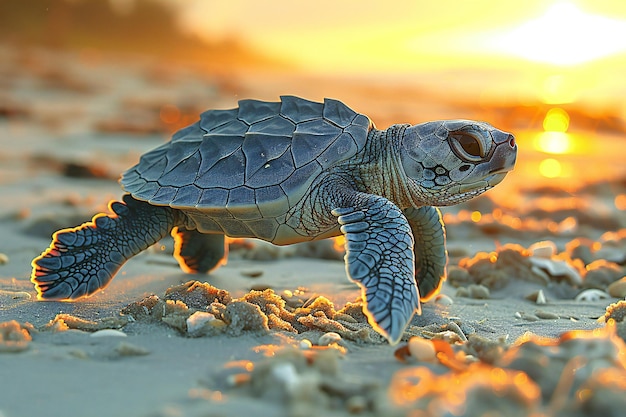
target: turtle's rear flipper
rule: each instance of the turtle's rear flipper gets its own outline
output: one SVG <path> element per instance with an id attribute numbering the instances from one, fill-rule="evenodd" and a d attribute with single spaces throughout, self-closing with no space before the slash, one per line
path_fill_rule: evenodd
<path id="1" fill-rule="evenodd" d="M 144 250 L 167 235 L 175 225 L 178 212 L 168 207 L 158 207 L 134 199 L 129 195 L 125 195 L 122 202 L 113 201 L 108 205 L 113 214 L 98 214 L 89 222 L 74 228 L 60 230 L 54 234 L 51 246 L 32 262 L 33 269 L 31 279 L 36 287 L 39 299 L 59 300 L 74 299 L 90 295 L 108 284 L 126 260 Z"/>
<path id="2" fill-rule="evenodd" d="M 206 273 L 226 263 L 226 257 L 228 253 L 228 247 L 225 243 L 225 236 L 220 234 L 203 234 L 195 230 L 190 230 L 182 228 L 173 228 L 172 235 L 175 240 L 175 247 L 174 256 L 183 270 L 188 273 Z"/>

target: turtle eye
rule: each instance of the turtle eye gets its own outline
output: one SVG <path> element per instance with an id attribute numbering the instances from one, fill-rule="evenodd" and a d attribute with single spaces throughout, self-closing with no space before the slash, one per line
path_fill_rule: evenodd
<path id="1" fill-rule="evenodd" d="M 471 161 L 480 161 L 484 156 L 484 152 L 482 142 L 477 138 L 472 135 L 465 132 L 454 132 L 449 135 L 452 145 L 460 156 Z"/>

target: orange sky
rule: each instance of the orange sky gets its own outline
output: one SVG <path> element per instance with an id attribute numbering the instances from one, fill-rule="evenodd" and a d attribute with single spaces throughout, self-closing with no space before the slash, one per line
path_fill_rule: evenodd
<path id="1" fill-rule="evenodd" d="M 484 73 L 470 80 L 450 76 L 450 89 L 472 88 L 472 83 L 480 84 L 484 95 L 503 94 L 523 100 L 540 100 L 554 104 L 581 100 L 620 103 L 626 95 L 626 84 L 621 81 L 626 71 L 626 1 L 622 0 L 528 0 L 515 2 L 496 0 L 318 0 L 311 2 L 272 0 L 231 0 L 224 2 L 201 0 L 188 0 L 178 3 L 181 23 L 186 30 L 209 39 L 236 37 L 255 50 L 293 62 L 310 71 L 338 74 L 371 74 L 392 73 L 409 77 L 432 71 L 478 70 Z"/>
<path id="2" fill-rule="evenodd" d="M 518 56 L 565 65 L 626 51 L 626 3 L 622 0 L 605 1 L 581 0 L 561 1 L 527 0 L 523 2 L 511 2 L 488 0 L 386 0 L 318 0 L 314 2 L 230 0 L 226 2 L 189 0 L 180 4 L 182 25 L 190 31 L 209 38 L 234 37 L 242 38 L 257 48 L 280 56 L 289 57 L 318 70 L 331 66 L 348 69 L 388 70 L 439 67 L 459 60 L 471 60 L 477 55 Z"/>

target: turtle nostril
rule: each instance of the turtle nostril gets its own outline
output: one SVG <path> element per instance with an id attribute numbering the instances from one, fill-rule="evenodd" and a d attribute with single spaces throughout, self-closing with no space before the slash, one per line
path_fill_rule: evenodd
<path id="1" fill-rule="evenodd" d="M 516 142 L 514 136 L 510 135 L 509 136 L 509 144 L 511 148 L 514 148 L 516 146 Z"/>

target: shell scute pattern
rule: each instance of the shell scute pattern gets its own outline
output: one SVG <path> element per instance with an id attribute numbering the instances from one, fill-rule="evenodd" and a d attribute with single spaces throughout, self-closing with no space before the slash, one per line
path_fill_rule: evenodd
<path id="1" fill-rule="evenodd" d="M 279 216 L 303 196 L 317 176 L 325 169 L 342 160 L 349 158 L 363 148 L 371 123 L 368 117 L 355 112 L 339 101 L 327 99 L 322 104 L 290 96 L 282 96 L 280 102 L 266 102 L 255 100 L 241 100 L 237 109 L 223 110 L 211 110 L 203 113 L 199 122 L 176 133 L 172 141 L 142 156 L 139 163 L 123 175 L 122 186 L 136 198 L 158 205 L 169 205 L 176 208 L 194 207 L 206 212 L 225 207 L 236 218 L 259 219 L 265 216 Z M 260 228 L 267 229 L 269 225 L 265 224 Z"/>
<path id="2" fill-rule="evenodd" d="M 323 115 L 324 119 L 328 120 L 339 127 L 344 128 L 348 127 L 358 115 L 353 111 L 347 107 L 341 102 L 336 100 L 330 99 L 326 99 L 324 103 Z"/>
<path id="3" fill-rule="evenodd" d="M 281 106 L 281 102 L 266 102 L 258 100 L 248 99 L 244 100 L 240 100 L 238 104 L 238 109 L 237 118 L 250 125 L 256 124 L 267 119 L 275 118 L 275 115 L 279 113 Z"/>
<path id="4" fill-rule="evenodd" d="M 282 205 L 276 202 L 288 201 L 286 194 L 280 185 L 271 185 L 273 186 L 264 187 L 255 189 L 255 200 L 257 201 L 268 202 L 265 204 L 261 204 L 258 206 L 261 213 L 264 217 L 271 218 L 281 215 L 284 211 Z"/>
<path id="5" fill-rule="evenodd" d="M 251 123 L 248 132 L 248 134 L 255 132 L 260 132 L 269 135 L 285 136 L 288 132 L 293 131 L 295 124 L 289 120 L 279 115 L 267 115 L 269 116 Z"/>
<path id="6" fill-rule="evenodd" d="M 237 118 L 237 116 L 239 111 L 236 107 L 235 109 L 223 110 L 210 110 L 206 111 L 201 114 L 199 123 L 201 128 L 206 132 L 210 132 L 212 129 L 216 129 L 229 122 Z M 207 134 L 205 132 L 205 137 Z"/>
<path id="7" fill-rule="evenodd" d="M 172 205 L 188 204 L 193 207 L 197 205 L 202 195 L 203 190 L 196 186 L 197 185 L 187 185 L 179 188 L 178 192 L 176 196 L 172 201 Z"/>
<path id="8" fill-rule="evenodd" d="M 166 154 L 168 150 L 166 146 L 164 145 L 147 154 L 140 159 L 140 165 L 144 167 L 144 169 L 138 169 L 138 171 L 143 180 L 150 182 L 155 182 L 161 177 L 167 164 Z"/>
<path id="9" fill-rule="evenodd" d="M 261 214 L 257 207 L 254 206 L 250 207 L 247 206 L 248 202 L 255 201 L 255 193 L 253 189 L 245 186 L 240 186 L 229 191 L 228 200 L 226 206 L 227 211 L 236 219 L 245 220 L 254 220 L 262 218 Z"/>
<path id="10" fill-rule="evenodd" d="M 327 147 L 320 155 L 317 159 L 324 169 L 328 168 L 334 161 L 342 159 L 347 155 L 353 155 L 358 151 L 357 146 L 352 136 L 347 133 L 342 133 L 335 141 L 332 146 Z"/>
<path id="11" fill-rule="evenodd" d="M 280 115 L 292 121 L 293 123 L 298 124 L 304 122 L 318 119 L 323 116 L 323 110 L 324 104 L 318 103 L 292 96 L 283 96 L 281 98 L 282 104 L 280 110 Z"/>
<path id="12" fill-rule="evenodd" d="M 203 189 L 202 195 L 196 207 L 201 207 L 205 206 L 214 205 L 217 207 L 223 207 L 226 205 L 229 193 L 227 189 L 216 187 L 213 188 Z"/>
<path id="13" fill-rule="evenodd" d="M 294 174 L 295 170 L 292 157 L 289 153 L 285 152 L 281 157 L 264 163 L 262 162 L 256 171 L 248 177 L 246 184 L 256 188 L 266 186 L 264 185 L 275 183 L 281 183 Z"/>
<path id="14" fill-rule="evenodd" d="M 165 186 L 161 186 L 157 191 L 155 195 L 151 198 L 150 202 L 155 201 L 172 201 L 176 196 L 178 189 L 178 187 Z"/>
<path id="15" fill-rule="evenodd" d="M 229 138 L 234 137 L 243 137 L 248 130 L 249 129 L 249 125 L 241 120 L 235 119 L 220 126 L 214 129 L 209 132 L 211 136 L 224 136 Z"/>
<path id="16" fill-rule="evenodd" d="M 280 186 L 286 195 L 290 205 L 294 205 L 301 197 L 305 193 L 302 189 L 302 184 L 305 184 L 318 176 L 323 170 L 320 164 L 314 160 L 295 171 L 290 177 L 280 184 Z"/>
<path id="17" fill-rule="evenodd" d="M 182 158 L 173 158 L 169 154 L 167 158 L 168 160 L 163 175 L 158 180 L 159 185 L 164 186 L 171 186 L 180 187 L 191 184 L 187 175 L 180 175 L 181 172 L 197 172 L 199 171 L 202 160 L 197 144 L 194 143 L 189 146 L 191 152 L 177 152 Z M 181 148 L 185 146 L 178 145 L 177 148 Z"/>

